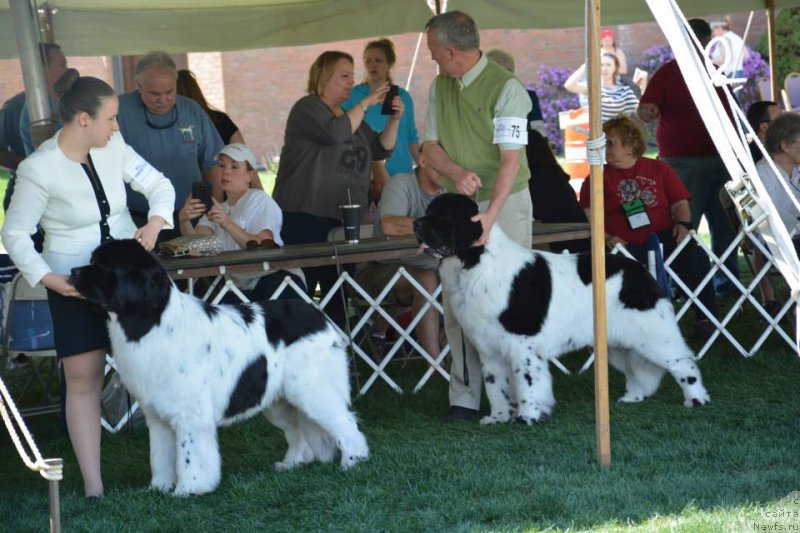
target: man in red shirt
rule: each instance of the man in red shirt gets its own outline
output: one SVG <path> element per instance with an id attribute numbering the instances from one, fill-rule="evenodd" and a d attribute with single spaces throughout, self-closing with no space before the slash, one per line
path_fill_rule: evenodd
<path id="1" fill-rule="evenodd" d="M 701 218 L 705 216 L 711 232 L 713 252 L 720 257 L 734 239 L 736 234 L 719 200 L 719 194 L 724 184 L 730 177 L 713 143 L 687 87 L 676 61 L 672 59 L 657 70 L 650 81 L 637 109 L 638 116 L 646 122 L 658 120 L 657 141 L 660 157 L 674 169 L 690 193 L 691 224 L 697 228 Z M 705 20 L 692 19 L 688 22 L 701 44 L 706 47 L 711 37 L 711 28 Z M 736 289 L 723 273 L 718 273 L 714 280 L 718 294 L 728 294 Z M 726 266 L 738 280 L 739 275 L 737 254 L 732 253 L 725 262 Z M 727 107 L 727 103 L 718 89 L 723 103 Z"/>

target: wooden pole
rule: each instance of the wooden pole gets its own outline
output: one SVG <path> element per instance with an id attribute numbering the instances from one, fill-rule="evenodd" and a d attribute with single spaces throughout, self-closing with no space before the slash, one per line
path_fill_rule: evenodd
<path id="1" fill-rule="evenodd" d="M 608 378 L 605 253 L 604 205 L 603 184 L 603 165 L 590 163 L 591 207 L 591 238 L 595 364 L 596 450 L 598 463 L 604 468 L 609 468 L 611 459 Z M 599 50 L 600 16 L 600 0 L 587 0 L 586 13 L 587 51 L 587 79 L 590 121 L 590 139 L 597 139 L 602 134 L 601 107 L 600 57 Z"/>
<path id="2" fill-rule="evenodd" d="M 779 80 L 777 79 L 776 42 L 775 12 L 774 5 L 774 0 L 766 0 L 765 4 L 766 9 L 769 58 L 770 83 L 771 91 L 770 100 L 774 101 L 780 104 L 779 98 L 780 90 Z"/>

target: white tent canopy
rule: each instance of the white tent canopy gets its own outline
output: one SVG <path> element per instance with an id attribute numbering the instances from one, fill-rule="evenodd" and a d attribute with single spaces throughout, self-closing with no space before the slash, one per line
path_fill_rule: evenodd
<path id="1" fill-rule="evenodd" d="M 432 12 L 428 0 L 66 0 L 39 1 L 39 7 L 47 6 L 52 10 L 56 41 L 72 56 L 86 56 L 140 54 L 155 48 L 173 52 L 218 51 L 300 45 L 421 31 Z M 459 9 L 472 14 L 481 29 L 500 28 L 507 29 L 576 27 L 584 25 L 584 0 L 449 0 L 447 10 Z M 702 16 L 764 9 L 768 0 L 680 0 L 679 5 L 687 16 Z M 602 24 L 611 25 L 653 21 L 652 14 L 643 0 L 604 0 L 602 4 Z M 8 0 L 0 0 L 0 58 L 16 57 L 17 53 Z M 774 8 L 800 6 L 800 0 L 773 0 Z"/>

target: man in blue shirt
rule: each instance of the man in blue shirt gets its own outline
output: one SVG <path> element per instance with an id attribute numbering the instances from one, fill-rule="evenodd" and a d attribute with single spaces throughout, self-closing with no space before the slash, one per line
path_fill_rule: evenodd
<path id="1" fill-rule="evenodd" d="M 222 140 L 207 114 L 195 101 L 176 94 L 177 70 L 174 62 L 166 52 L 156 51 L 143 56 L 137 64 L 135 74 L 137 89 L 119 97 L 118 121 L 123 138 L 148 162 L 163 173 L 173 184 L 176 193 L 175 215 L 190 194 L 193 182 L 205 180 L 217 188 L 219 173 L 215 156 L 224 148 Z M 147 203 L 142 195 L 128 189 L 128 205 L 134 220 L 139 225 L 147 220 Z M 160 241 L 179 236 L 179 231 L 161 231 Z M 179 228 L 176 215 L 174 228 Z"/>
<path id="2" fill-rule="evenodd" d="M 0 166 L 11 169 L 11 175 L 4 200 L 4 207 L 8 206 L 14 188 L 15 178 L 15 169 L 28 153 L 33 151 L 32 144 L 29 152 L 24 141 L 24 136 L 29 133 L 28 128 L 23 129 L 23 118 L 28 125 L 28 120 L 25 91 L 22 91 L 5 102 L 0 112 Z M 67 69 L 67 60 L 59 45 L 51 43 L 41 43 L 40 48 L 40 53 L 45 65 L 45 78 L 51 100 L 51 111 L 55 112 L 57 109 L 52 106 L 54 95 L 54 84 Z"/>

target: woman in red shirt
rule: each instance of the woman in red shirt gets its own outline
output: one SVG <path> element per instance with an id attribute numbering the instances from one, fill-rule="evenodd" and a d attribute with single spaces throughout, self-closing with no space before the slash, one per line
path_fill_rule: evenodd
<path id="1" fill-rule="evenodd" d="M 646 145 L 644 133 L 637 123 L 623 115 L 606 122 L 603 127 L 607 139 L 606 158 L 607 162 L 604 168 L 604 199 L 606 244 L 610 249 L 620 243 L 640 262 L 646 263 L 648 234 L 655 232 L 663 246 L 663 254 L 666 259 L 688 235 L 692 228 L 689 204 L 690 195 L 672 168 L 664 162 L 643 157 Z M 673 261 L 671 267 L 693 291 L 707 273 L 709 266 L 708 258 L 695 242 L 691 241 Z M 700 290 L 699 299 L 712 314 L 718 314 L 713 285 L 710 281 Z M 714 326 L 699 309 L 695 308 L 695 334 L 705 338 L 713 332 Z M 582 185 L 579 202 L 589 218 L 590 199 L 588 178 Z"/>

